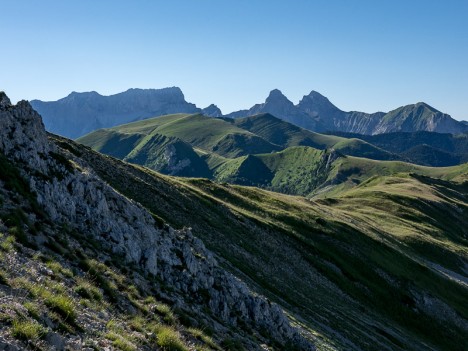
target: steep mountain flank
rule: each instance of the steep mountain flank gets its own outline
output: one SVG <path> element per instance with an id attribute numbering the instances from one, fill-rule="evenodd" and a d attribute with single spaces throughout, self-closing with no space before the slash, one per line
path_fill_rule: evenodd
<path id="1" fill-rule="evenodd" d="M 468 214 L 467 167 L 429 169 L 431 177 L 411 173 L 417 167 L 410 165 L 341 157 L 316 150 L 319 173 L 336 174 L 330 179 L 350 187 L 332 187 L 311 199 L 275 193 L 252 187 L 216 183 L 203 179 L 173 178 L 99 154 L 84 146 L 60 139 L 59 144 L 81 155 L 106 181 L 128 197 L 137 201 L 176 227 L 181 227 L 188 221 L 193 223 L 193 229 L 222 260 L 223 265 L 253 284 L 272 301 L 279 301 L 293 311 L 314 336 L 318 350 L 464 350 L 468 345 L 465 337 L 468 325 L 466 264 L 468 260 L 466 219 Z M 258 169 L 259 163 L 273 167 L 275 163 L 262 160 L 263 155 L 243 159 L 250 170 Z M 297 147 L 292 158 L 296 160 L 311 151 L 304 147 Z"/>
<path id="2" fill-rule="evenodd" d="M 124 331 L 109 327 L 110 320 L 100 316 L 90 318 L 101 320 L 99 328 L 110 328 L 114 334 L 104 334 L 79 318 L 73 318 L 67 306 L 74 306 L 74 294 L 70 297 L 62 296 L 87 274 L 94 276 L 101 290 L 109 295 L 109 301 L 119 301 L 121 294 L 104 280 L 100 272 L 117 270 L 116 276 L 133 277 L 136 287 L 132 296 L 150 299 L 153 291 L 176 307 L 186 312 L 189 320 L 198 319 L 214 330 L 215 337 L 220 340 L 233 334 L 247 349 L 261 349 L 260 343 L 269 343 L 275 348 L 283 349 L 288 344 L 310 351 L 314 347 L 291 325 L 279 306 L 251 293 L 245 284 L 221 268 L 211 252 L 206 249 L 201 241 L 193 236 L 190 229 L 176 230 L 155 220 L 156 216 L 151 214 L 140 205 L 123 196 L 102 180 L 78 154 L 49 141 L 40 117 L 27 102 L 22 101 L 13 107 L 4 93 L 0 93 L 0 148 L 2 160 L 1 203 L 2 220 L 0 226 L 23 243 L 17 247 L 16 257 L 29 262 L 33 256 L 47 250 L 47 245 L 55 248 L 57 258 L 76 271 L 69 274 L 65 286 L 43 291 L 40 283 L 35 282 L 29 289 L 31 298 L 42 297 L 51 312 L 63 316 L 62 333 L 57 335 L 56 324 L 47 322 L 51 317 L 37 314 L 34 321 L 29 322 L 23 312 L 8 312 L 13 316 L 1 330 L 6 343 L 22 348 L 26 345 L 14 340 L 25 336 L 18 331 L 24 320 L 41 330 L 40 334 L 51 333 L 49 344 L 58 338 L 63 345 L 73 343 L 74 339 L 91 339 L 98 343 L 119 340 Z M 140 324 L 141 335 L 124 341 L 136 346 L 127 349 L 152 349 L 165 346 L 163 334 L 155 337 Z M 6 264 L 10 258 L 10 249 L 7 261 L 2 260 L 2 279 L 0 283 L 2 299 L 8 299 L 16 304 L 23 302 L 14 291 L 2 288 L 6 284 L 14 284 L 7 275 L 15 275 Z M 126 298 L 128 316 L 151 319 L 153 312 Z M 196 349 L 188 336 L 183 336 L 179 350 Z M 44 279 L 29 272 L 24 274 L 24 279 Z M 104 305 L 107 313 L 116 313 L 111 305 Z M 89 310 L 83 311 L 87 316 L 95 310 L 90 304 Z M 117 262 L 115 267 L 106 269 L 108 262 Z M 90 266 L 89 254 L 94 260 L 95 269 Z M 114 305 L 121 312 L 124 307 L 118 303 Z M 23 279 L 21 289 L 30 285 Z M 93 243 L 94 248 L 86 248 L 87 243 Z M 20 213 L 19 217 L 12 217 L 11 213 Z M 65 233 L 74 233 L 68 239 Z M 62 246 L 56 242 L 62 237 Z M 24 245 L 31 247 L 28 252 Z M 157 331 L 162 333 L 160 324 Z M 63 245 L 63 240 L 71 242 Z"/>

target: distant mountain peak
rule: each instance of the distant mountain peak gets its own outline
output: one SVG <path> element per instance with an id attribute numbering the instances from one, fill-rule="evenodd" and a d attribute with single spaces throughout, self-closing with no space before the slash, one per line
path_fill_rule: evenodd
<path id="1" fill-rule="evenodd" d="M 102 95 L 95 91 L 83 92 L 79 92 L 73 91 L 66 97 L 71 97 L 80 96 L 87 97 L 102 96 Z"/>
<path id="2" fill-rule="evenodd" d="M 328 98 L 316 91 L 312 90 L 308 95 L 303 96 L 303 97 L 299 103 L 298 106 L 310 105 L 311 104 L 319 105 L 323 107 L 338 109 L 334 104 L 332 104 Z"/>
<path id="3" fill-rule="evenodd" d="M 414 104 L 414 107 L 418 108 L 422 107 L 430 110 L 434 112 L 441 112 L 435 108 L 424 102 L 416 102 L 418 103 Z"/>
<path id="4" fill-rule="evenodd" d="M 274 89 L 270 91 L 268 98 L 278 98 L 278 97 L 282 98 L 286 98 L 286 96 L 281 92 L 282 91 L 278 89 Z"/>
<path id="5" fill-rule="evenodd" d="M 220 117 L 222 116 L 222 112 L 218 106 L 214 104 L 210 104 L 209 106 L 205 108 L 201 111 L 203 115 L 210 117 Z"/>
<path id="6" fill-rule="evenodd" d="M 265 101 L 265 104 L 272 104 L 276 105 L 281 104 L 285 104 L 293 106 L 293 103 L 278 89 L 273 89 L 269 94 Z"/>

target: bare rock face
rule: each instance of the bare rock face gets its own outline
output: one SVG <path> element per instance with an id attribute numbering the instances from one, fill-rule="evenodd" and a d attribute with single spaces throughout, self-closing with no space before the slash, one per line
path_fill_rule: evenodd
<path id="1" fill-rule="evenodd" d="M 175 230 L 169 227 L 157 228 L 152 217 L 144 208 L 121 195 L 99 178 L 84 161 L 61 149 L 49 141 L 40 117 L 27 102 L 23 101 L 13 107 L 4 93 L 0 93 L 0 151 L 23 171 L 25 178 L 29 179 L 31 190 L 37 194 L 37 200 L 53 222 L 65 224 L 100 241 L 109 250 L 123 256 L 127 262 L 135 264 L 148 273 L 155 275 L 189 300 L 180 303 L 202 303 L 229 326 L 248 325 L 257 330 L 267 330 L 271 338 L 282 344 L 290 342 L 305 350 L 314 350 L 313 345 L 301 336 L 299 331 L 292 327 L 280 307 L 259 296 L 253 295 L 245 284 L 219 267 L 216 260 L 199 239 L 193 236 L 190 230 Z"/>
<path id="2" fill-rule="evenodd" d="M 39 168 L 44 170 L 44 163 L 41 159 L 41 155 L 45 155 L 52 149 L 47 140 L 47 136 L 40 116 L 32 108 L 28 102 L 24 101 L 20 101 L 16 106 L 12 106 L 10 101 L 4 92 L 0 92 L 0 148 L 5 154 L 34 168 Z"/>

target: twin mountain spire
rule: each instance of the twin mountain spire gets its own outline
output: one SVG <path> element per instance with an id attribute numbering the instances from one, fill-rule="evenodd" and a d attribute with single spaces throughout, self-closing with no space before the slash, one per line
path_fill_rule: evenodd
<path id="1" fill-rule="evenodd" d="M 231 118 L 244 117 L 261 113 L 268 113 L 303 128 L 319 132 L 347 132 L 372 135 L 393 132 L 429 131 L 456 134 L 468 131 L 468 125 L 458 121 L 424 103 L 420 103 L 401 107 L 387 113 L 344 112 L 331 103 L 328 98 L 315 91 L 303 97 L 296 106 L 279 89 L 273 89 L 263 103 L 257 104 L 248 109 L 233 112 L 223 116 Z M 200 109 L 194 104 L 187 102 L 180 88 L 173 87 L 161 89 L 130 89 L 124 92 L 108 96 L 101 95 L 96 92 L 78 93 L 74 92 L 58 101 L 46 102 L 38 100 L 31 101 L 32 106 L 41 114 L 47 129 L 51 132 L 72 138 L 76 138 L 97 129 L 110 127 L 152 117 L 176 113 L 201 113 L 210 117 L 222 117 L 222 111 L 213 104 L 204 109 Z"/>

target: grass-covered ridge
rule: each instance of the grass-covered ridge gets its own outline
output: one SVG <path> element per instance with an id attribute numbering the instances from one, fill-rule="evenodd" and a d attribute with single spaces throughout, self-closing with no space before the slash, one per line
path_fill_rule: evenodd
<path id="1" fill-rule="evenodd" d="M 264 114 L 238 119 L 212 118 L 197 114 L 193 115 L 179 114 L 149 119 L 94 132 L 77 140 L 95 150 L 127 161 L 145 166 L 165 174 L 194 177 L 203 177 L 221 182 L 255 186 L 284 193 L 308 196 L 320 193 L 352 187 L 371 177 L 381 175 L 389 175 L 400 172 L 413 172 L 424 175 L 441 177 L 448 173 L 463 173 L 466 166 L 457 166 L 452 169 L 433 169 L 398 161 L 401 157 L 356 138 L 346 138 L 315 133 L 293 125 L 268 114 Z"/>
<path id="2" fill-rule="evenodd" d="M 81 146 L 69 144 L 83 155 L 103 178 L 125 195 L 139 202 L 156 215 L 177 227 L 190 223 L 194 233 L 222 258 L 224 265 L 248 281 L 261 292 L 294 312 L 316 337 L 319 349 L 420 350 L 462 350 L 468 347 L 465 339 L 468 315 L 466 266 L 468 261 L 466 219 L 468 215 L 468 165 L 446 168 L 421 167 L 401 162 L 381 162 L 360 158 L 346 157 L 327 151 L 315 151 L 309 156 L 317 161 L 332 160 L 324 183 L 330 184 L 311 198 L 286 195 L 256 188 L 217 183 L 207 180 L 168 177 L 138 166 L 134 166 L 97 154 Z M 296 147 L 278 153 L 257 155 L 231 160 L 238 163 L 253 162 L 257 168 L 259 162 L 275 174 L 288 174 L 275 154 L 291 159 L 300 164 L 300 155 L 314 149 L 307 147 Z"/>

